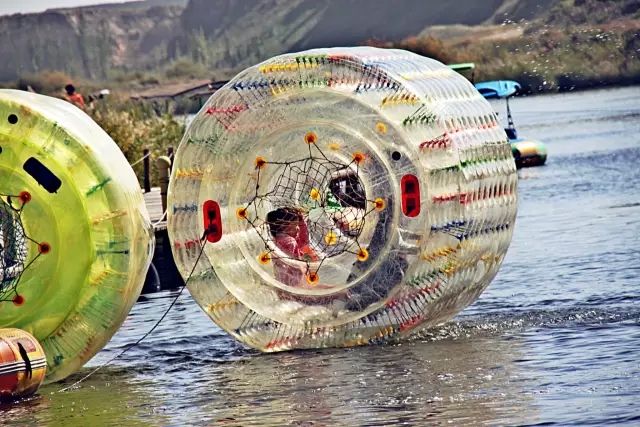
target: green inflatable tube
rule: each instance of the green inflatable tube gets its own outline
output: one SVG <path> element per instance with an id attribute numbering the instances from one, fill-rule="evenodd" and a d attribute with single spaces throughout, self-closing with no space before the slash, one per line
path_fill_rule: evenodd
<path id="1" fill-rule="evenodd" d="M 539 166 L 544 165 L 547 159 L 547 148 L 542 142 L 534 140 L 523 140 L 513 141 L 511 143 L 512 152 L 518 169 L 526 167 Z"/>
<path id="2" fill-rule="evenodd" d="M 0 328 L 20 328 L 32 334 L 41 344 L 47 357 L 47 382 L 60 380 L 75 372 L 103 348 L 122 324 L 139 295 L 153 254 L 154 234 L 138 181 L 127 160 L 114 142 L 93 120 L 78 108 L 63 100 L 21 91 L 0 90 L 0 322 Z"/>

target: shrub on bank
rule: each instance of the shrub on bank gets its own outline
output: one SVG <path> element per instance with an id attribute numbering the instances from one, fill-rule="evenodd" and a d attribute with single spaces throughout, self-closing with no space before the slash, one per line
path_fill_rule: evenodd
<path id="1" fill-rule="evenodd" d="M 23 90 L 27 90 L 30 86 L 35 92 L 49 95 L 62 95 L 64 91 L 64 87 L 75 79 L 64 73 L 59 71 L 45 71 L 39 74 L 24 74 L 16 83 L 16 88 Z"/>
<path id="2" fill-rule="evenodd" d="M 182 78 L 191 79 L 208 78 L 211 73 L 203 64 L 194 62 L 194 61 L 182 58 L 176 61 L 167 68 L 165 72 L 166 77 L 170 79 L 178 79 Z"/>
<path id="3" fill-rule="evenodd" d="M 490 39 L 463 42 L 439 41 L 431 37 L 411 38 L 398 42 L 370 41 L 366 44 L 380 47 L 404 49 L 448 63 L 474 62 L 476 66 L 475 75 L 477 81 L 506 79 L 519 81 L 526 92 L 533 93 L 582 89 L 607 85 L 619 85 L 640 84 L 640 41 L 637 22 L 623 25 L 606 30 L 594 27 L 574 28 L 570 30 L 549 29 L 539 29 L 524 36 L 498 40 Z"/>
<path id="4" fill-rule="evenodd" d="M 167 154 L 168 147 L 177 148 L 184 134 L 186 125 L 184 121 L 167 114 L 159 116 L 152 108 L 144 104 L 112 98 L 93 103 L 87 112 L 99 126 L 107 132 L 120 148 L 131 165 L 141 159 L 145 148 L 150 149 L 151 177 L 152 185 L 157 185 L 158 177 L 154 159 Z M 138 162 L 133 168 L 141 184 L 143 184 L 143 162 Z"/>

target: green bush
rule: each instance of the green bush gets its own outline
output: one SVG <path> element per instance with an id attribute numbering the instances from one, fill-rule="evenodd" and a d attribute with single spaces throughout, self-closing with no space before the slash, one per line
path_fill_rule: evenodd
<path id="1" fill-rule="evenodd" d="M 209 73 L 205 66 L 187 59 L 179 59 L 170 65 L 165 72 L 166 77 L 171 79 L 184 78 L 189 78 L 193 79 L 198 78 L 208 78 Z"/>
<path id="2" fill-rule="evenodd" d="M 177 148 L 185 132 L 185 122 L 168 115 L 158 116 L 153 109 L 144 104 L 113 98 L 94 103 L 87 112 L 100 127 L 107 132 L 120 148 L 131 165 L 143 157 L 143 151 L 146 147 L 151 153 L 151 179 L 152 185 L 157 185 L 158 177 L 154 159 L 160 156 L 167 155 L 167 148 L 172 147 Z M 133 167 L 142 186 L 143 183 L 143 161 Z"/>
<path id="3" fill-rule="evenodd" d="M 110 80 L 118 84 L 129 86 L 140 86 L 157 85 L 161 83 L 159 78 L 154 74 L 142 71 L 128 72 L 116 71 L 112 71 L 109 75 Z"/>

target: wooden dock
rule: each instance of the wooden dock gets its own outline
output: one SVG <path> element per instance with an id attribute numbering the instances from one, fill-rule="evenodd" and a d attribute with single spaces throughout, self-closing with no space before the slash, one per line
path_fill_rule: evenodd
<path id="1" fill-rule="evenodd" d="M 168 236 L 166 216 L 163 220 L 163 214 L 161 192 L 160 187 L 152 187 L 149 192 L 144 192 L 144 199 L 152 222 L 155 226 L 155 234 L 156 242 L 154 254 L 151 267 L 142 294 L 151 293 L 160 290 L 164 290 L 175 289 L 184 285 L 184 281 L 178 271 L 172 254 L 170 241 Z M 159 283 L 154 283 L 153 276 L 154 269 L 156 270 L 159 279 Z"/>
<path id="2" fill-rule="evenodd" d="M 166 217 L 161 221 L 163 214 L 161 195 L 161 191 L 160 187 L 152 187 L 149 192 L 143 192 L 145 203 L 150 216 L 151 222 L 155 224 L 156 232 L 160 230 L 166 230 L 167 226 Z"/>

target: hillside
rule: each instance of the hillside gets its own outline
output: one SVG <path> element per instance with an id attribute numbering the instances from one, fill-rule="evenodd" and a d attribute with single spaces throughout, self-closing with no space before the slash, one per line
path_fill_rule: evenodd
<path id="1" fill-rule="evenodd" d="M 640 19 L 640 0 L 564 0 L 557 5 L 546 15 L 543 21 L 545 25 L 560 27 L 570 25 L 600 25 L 609 23 L 616 20 L 625 19 Z"/>
<path id="2" fill-rule="evenodd" d="M 419 33 L 429 26 L 462 24 L 470 26 L 500 23 L 504 20 L 534 19 L 540 16 L 545 8 L 533 6 L 557 4 L 560 0 L 499 0 L 444 2 L 437 0 L 245 0 L 184 0 L 148 0 L 136 2 L 70 9 L 57 9 L 38 14 L 4 16 L 0 20 L 0 54 L 13 60 L 0 63 L 0 81 L 16 80 L 20 75 L 38 73 L 47 70 L 59 70 L 71 75 L 92 79 L 108 79 L 119 71 L 155 70 L 165 67 L 177 58 L 186 57 L 212 68 L 235 68 L 245 66 L 283 52 L 322 46 L 359 44 L 372 37 L 387 40 L 399 40 Z"/>
<path id="3" fill-rule="evenodd" d="M 212 0 L 190 0 L 181 18 L 182 34 L 169 52 L 174 55 L 191 52 L 197 45 L 199 59 L 214 67 L 243 67 L 280 53 L 329 46 L 359 45 L 368 39 L 398 40 L 421 33 L 425 28 L 433 26 L 500 24 L 506 20 L 517 21 L 524 19 L 531 20 L 543 16 L 547 7 L 558 4 L 561 0 L 461 0 L 454 2 L 444 2 L 440 0 L 321 0 L 245 0 L 241 2 L 230 0 L 215 0 L 216 7 L 210 7 Z"/>
<path id="4" fill-rule="evenodd" d="M 640 20 L 640 0 L 461 0 L 454 2 L 431 0 L 148 0 L 128 3 L 49 11 L 39 14 L 5 16 L 0 19 L 0 53 L 11 60 L 0 63 L 0 83 L 51 70 L 60 71 L 72 77 L 95 81 L 108 81 L 139 87 L 171 80 L 224 78 L 234 71 L 281 53 L 326 46 L 373 44 L 381 46 L 397 46 L 433 56 L 446 62 L 473 61 L 480 65 L 480 76 L 517 77 L 535 84 L 558 80 L 562 76 L 572 84 L 578 74 L 597 82 L 601 74 L 612 82 L 621 76 L 634 81 L 637 69 L 636 28 Z M 56 81 L 68 78 L 58 75 Z"/>
<path id="5" fill-rule="evenodd" d="M 121 10 L 144 9 L 156 6 L 178 6 L 185 7 L 188 3 L 189 0 L 141 0 L 137 1 L 128 1 L 125 3 L 108 3 L 86 6 L 72 8 L 66 7 L 52 8 L 46 10 L 48 11 L 74 10 L 103 9 L 117 9 Z"/>
<path id="6" fill-rule="evenodd" d="M 146 1 L 125 5 L 110 5 L 71 9 L 50 10 L 39 14 L 22 14 L 0 17 L 0 57 L 12 59 L 0 62 L 0 81 L 14 80 L 23 74 L 38 73 L 48 70 L 59 70 L 68 74 L 93 79 L 108 79 L 113 69 L 141 69 L 165 59 L 167 46 L 170 40 L 180 34 L 179 21 L 184 5 L 175 2 L 162 6 L 149 6 Z"/>

